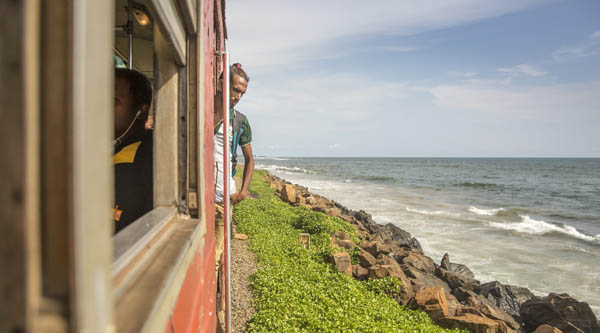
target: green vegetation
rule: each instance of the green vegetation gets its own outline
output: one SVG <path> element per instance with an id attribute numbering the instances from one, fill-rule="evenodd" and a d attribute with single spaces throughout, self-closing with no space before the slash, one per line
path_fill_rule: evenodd
<path id="1" fill-rule="evenodd" d="M 425 313 L 409 310 L 399 305 L 391 298 L 402 292 L 401 281 L 392 278 L 362 282 L 338 272 L 333 265 L 326 261 L 326 257 L 335 250 L 329 246 L 330 234 L 343 230 L 356 241 L 354 229 L 349 223 L 302 207 L 293 207 L 283 202 L 273 194 L 276 190 L 269 188 L 265 171 L 256 171 L 252 184 L 252 191 L 259 196 L 255 199 L 248 199 L 235 206 L 234 215 L 238 231 L 249 235 L 250 249 L 256 253 L 260 268 L 251 279 L 253 289 L 257 297 L 257 311 L 247 326 L 249 332 L 448 332 L 433 324 Z M 301 231 L 311 233 L 311 246 L 310 251 L 299 245 L 298 236 Z"/>

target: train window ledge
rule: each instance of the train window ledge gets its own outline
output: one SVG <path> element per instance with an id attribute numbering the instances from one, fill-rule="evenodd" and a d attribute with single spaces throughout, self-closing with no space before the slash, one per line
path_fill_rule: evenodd
<path id="1" fill-rule="evenodd" d="M 176 209 L 169 207 L 158 207 L 144 215 L 129 226 L 115 235 L 114 240 L 114 261 L 112 267 L 113 278 L 123 271 L 123 269 L 139 255 L 152 241 L 157 235 L 169 222 L 176 215 Z"/>
<path id="2" fill-rule="evenodd" d="M 174 307 L 189 267 L 197 252 L 202 248 L 201 243 L 205 238 L 206 226 L 198 220 L 179 216 L 174 208 L 159 207 L 146 214 L 115 236 L 114 243 L 115 260 L 112 269 L 116 306 L 116 323 L 119 331 L 152 331 L 157 328 L 166 327 L 170 313 Z"/>

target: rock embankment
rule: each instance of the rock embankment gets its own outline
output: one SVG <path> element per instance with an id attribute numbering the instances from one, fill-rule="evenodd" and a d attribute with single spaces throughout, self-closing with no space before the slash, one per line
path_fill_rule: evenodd
<path id="1" fill-rule="evenodd" d="M 588 304 L 584 302 L 579 302 L 566 294 L 551 294 L 546 297 L 536 297 L 526 288 L 507 285 L 495 281 L 482 284 L 466 265 L 451 262 L 448 254 L 444 255 L 439 264 L 425 254 L 418 240 L 409 233 L 393 224 L 381 225 L 376 223 L 368 213 L 349 209 L 338 203 L 308 191 L 305 187 L 292 184 L 270 174 L 270 185 L 284 201 L 294 205 L 300 205 L 352 223 L 360 240 L 357 245 L 344 232 L 332 236 L 332 246 L 347 250 L 333 254 L 331 261 L 339 271 L 360 280 L 381 278 L 389 276 L 395 277 L 403 283 L 404 292 L 395 299 L 400 304 L 424 311 L 439 325 L 446 328 L 469 329 L 472 333 L 515 332 L 571 332 L 600 333 L 600 325 Z M 358 259 L 358 264 L 353 264 L 349 252 L 353 252 Z"/>

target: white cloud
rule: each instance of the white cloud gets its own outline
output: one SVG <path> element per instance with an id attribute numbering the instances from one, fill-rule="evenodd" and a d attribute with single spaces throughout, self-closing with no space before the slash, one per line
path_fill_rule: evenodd
<path id="1" fill-rule="evenodd" d="M 536 77 L 546 76 L 547 72 L 542 71 L 535 66 L 527 64 L 521 64 L 516 66 L 508 68 L 499 68 L 498 71 L 504 73 L 511 75 L 526 75 Z"/>
<path id="2" fill-rule="evenodd" d="M 458 85 L 440 85 L 429 90 L 438 106 L 445 109 L 468 111 L 473 111 L 477 114 L 485 114 L 506 119 L 512 118 L 516 121 L 520 119 L 569 119 L 600 114 L 600 104 L 598 100 L 598 91 L 600 91 L 600 80 L 591 83 L 561 84 L 534 87 L 488 86 L 464 84 Z"/>
<path id="3" fill-rule="evenodd" d="M 470 23 L 525 9 L 544 2 L 540 0 L 510 0 L 491 2 L 484 2 L 477 0 L 450 0 L 446 1 L 426 0 L 415 2 L 388 0 L 378 1 L 376 5 L 370 2 L 350 2 L 343 0 L 315 1 L 271 0 L 255 1 L 235 0 L 228 3 L 227 10 L 227 19 L 230 51 L 233 59 L 253 66 L 297 63 L 304 60 L 336 56 L 344 52 L 332 44 L 337 41 L 375 34 L 411 35 L 423 32 Z"/>
<path id="4" fill-rule="evenodd" d="M 563 62 L 572 60 L 596 55 L 600 54 L 600 31 L 596 31 L 590 35 L 588 40 L 578 45 L 574 46 L 563 47 L 553 52 L 552 56 L 553 60 L 559 62 Z"/>
<path id="5" fill-rule="evenodd" d="M 333 143 L 335 144 L 332 144 L 328 146 L 330 149 L 334 149 L 341 148 L 342 145 L 338 143 Z"/>

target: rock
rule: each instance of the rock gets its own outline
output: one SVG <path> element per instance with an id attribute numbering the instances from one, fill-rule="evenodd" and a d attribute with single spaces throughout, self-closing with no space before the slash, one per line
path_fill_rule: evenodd
<path id="1" fill-rule="evenodd" d="M 306 203 L 306 199 L 304 197 L 298 196 L 296 198 L 296 203 L 300 205 L 305 205 Z"/>
<path id="2" fill-rule="evenodd" d="M 356 264 L 357 265 L 352 265 L 352 275 L 358 280 L 362 281 L 367 279 L 369 274 L 369 271 L 365 268 L 361 266 Z"/>
<path id="3" fill-rule="evenodd" d="M 306 204 L 310 205 L 314 205 L 316 202 L 316 201 L 312 196 L 308 196 L 307 198 L 306 196 Z"/>
<path id="4" fill-rule="evenodd" d="M 336 253 L 332 254 L 331 259 L 332 263 L 335 265 L 339 272 L 341 272 L 349 276 L 352 276 L 352 266 L 351 259 L 349 254 L 344 252 L 339 252 L 341 253 Z"/>
<path id="5" fill-rule="evenodd" d="M 368 252 L 362 249 L 361 249 L 358 254 L 358 258 L 360 262 L 360 266 L 367 268 L 375 264 L 376 263 L 376 259 Z"/>
<path id="6" fill-rule="evenodd" d="M 373 241 L 366 244 L 365 243 L 364 249 L 372 255 L 372 256 L 377 257 L 382 254 L 388 254 L 392 251 L 392 247 L 388 244 L 385 244 L 379 241 Z"/>
<path id="7" fill-rule="evenodd" d="M 350 241 L 352 240 L 348 240 L 340 239 L 342 240 L 338 240 L 337 242 L 340 246 L 341 247 L 345 249 L 353 249 L 355 246 L 354 242 Z"/>
<path id="8" fill-rule="evenodd" d="M 433 260 L 430 258 L 415 251 L 409 253 L 406 257 L 402 258 L 402 264 L 406 265 L 411 266 L 423 272 L 433 275 L 436 269 Z"/>
<path id="9" fill-rule="evenodd" d="M 455 289 L 461 287 L 470 290 L 476 290 L 479 288 L 480 282 L 474 279 L 467 279 L 460 276 L 452 272 L 450 272 L 440 267 L 438 267 L 435 274 L 437 277 L 448 283 L 451 289 Z"/>
<path id="10" fill-rule="evenodd" d="M 538 327 L 533 333 L 564 333 L 560 329 L 553 327 L 549 325 L 542 325 Z"/>
<path id="11" fill-rule="evenodd" d="M 422 253 L 422 248 L 420 244 L 416 239 L 412 237 L 410 233 L 402 229 L 391 223 L 389 223 L 383 227 L 383 232 L 392 240 L 400 244 L 405 247 L 409 248 L 413 248 L 417 249 Z"/>
<path id="12" fill-rule="evenodd" d="M 283 200 L 289 203 L 295 203 L 296 201 L 296 191 L 293 185 L 289 184 L 285 184 L 283 187 L 282 191 L 281 196 Z"/>
<path id="13" fill-rule="evenodd" d="M 321 212 L 325 214 L 327 213 L 328 209 L 327 207 L 319 202 L 320 203 L 316 203 L 312 208 L 314 211 Z"/>
<path id="14" fill-rule="evenodd" d="M 484 297 L 461 287 L 452 291 L 459 301 L 463 302 L 467 306 L 466 310 L 468 311 L 468 307 L 473 308 L 482 314 L 491 319 L 505 323 L 507 327 L 513 330 L 519 329 L 520 325 L 508 314 L 493 304 Z"/>
<path id="15" fill-rule="evenodd" d="M 413 304 L 416 309 L 423 311 L 427 313 L 431 319 L 435 321 L 449 315 L 448 304 L 445 295 L 445 290 L 441 287 L 430 287 L 428 288 L 424 288 L 418 291 L 415 296 Z"/>
<path id="16" fill-rule="evenodd" d="M 400 265 L 403 271 L 409 279 L 413 288 L 413 290 L 417 291 L 425 287 L 433 287 L 437 286 L 444 287 L 445 291 L 450 292 L 451 290 L 447 283 L 431 274 L 426 273 L 422 272 L 411 266 L 404 265 Z"/>
<path id="17" fill-rule="evenodd" d="M 237 232 L 234 236 L 235 239 L 242 240 L 247 240 L 248 238 L 248 236 L 244 234 L 238 233 Z"/>
<path id="18" fill-rule="evenodd" d="M 269 187 L 272 189 L 277 189 L 277 184 L 274 182 L 270 182 Z"/>
<path id="19" fill-rule="evenodd" d="M 342 231 L 339 231 L 335 233 L 336 238 L 340 239 L 341 240 L 350 240 L 350 238 L 348 234 L 346 232 Z"/>
<path id="20" fill-rule="evenodd" d="M 383 257 L 378 259 L 374 265 L 369 268 L 369 274 L 370 278 L 373 274 L 373 278 L 380 278 L 384 277 L 389 276 L 395 277 L 401 280 L 402 284 L 406 287 L 407 291 L 410 289 L 412 291 L 410 282 L 403 271 L 399 264 L 392 258 L 388 257 Z M 370 271 L 374 267 L 373 273 Z"/>
<path id="21" fill-rule="evenodd" d="M 383 265 L 375 264 L 368 268 L 368 272 L 369 278 L 376 279 L 385 278 L 383 277 L 391 276 L 393 270 L 391 266 L 389 265 Z"/>
<path id="22" fill-rule="evenodd" d="M 439 266 L 447 271 L 452 273 L 465 280 L 470 280 L 475 278 L 474 274 L 466 265 L 454 263 L 450 262 L 448 253 L 445 253 Z"/>
<path id="23" fill-rule="evenodd" d="M 396 297 L 397 302 L 403 305 L 405 305 L 413 298 L 414 294 L 410 281 L 406 276 L 400 267 L 394 259 L 388 257 L 388 259 L 378 259 L 378 263 L 368 268 L 368 277 L 373 279 L 377 279 L 382 278 L 389 276 L 394 277 L 400 280 L 402 284 L 403 288 L 403 292 L 400 296 Z"/>
<path id="24" fill-rule="evenodd" d="M 535 296 L 521 305 L 520 314 L 524 323 L 524 327 L 528 330 L 532 330 L 542 325 L 546 324 L 557 328 L 566 333 L 576 332 L 595 333 L 600 333 L 600 327 L 594 314 L 588 304 L 584 302 L 580 302 L 574 299 L 567 294 L 561 294 L 551 293 L 545 297 Z"/>
<path id="25" fill-rule="evenodd" d="M 448 312 L 449 312 L 448 316 L 456 316 L 462 306 L 458 300 L 457 301 L 456 297 L 448 292 L 446 292 L 446 297 L 448 305 Z"/>
<path id="26" fill-rule="evenodd" d="M 491 302 L 507 313 L 511 315 L 517 322 L 522 323 L 522 320 L 520 314 L 520 309 L 522 304 L 534 296 L 527 288 L 512 286 L 508 285 L 504 285 L 497 281 L 482 284 L 479 288 L 479 293 L 485 297 Z"/>
<path id="27" fill-rule="evenodd" d="M 359 221 L 360 221 L 368 225 L 369 224 L 374 224 L 373 220 L 371 215 L 362 210 L 355 212 L 353 216 Z"/>
<path id="28" fill-rule="evenodd" d="M 466 329 L 473 333 L 494 333 L 498 332 L 498 328 L 499 324 L 488 318 L 477 316 L 473 314 L 463 314 L 465 315 L 458 316 L 441 318 L 441 319 L 437 321 L 437 324 L 444 328 L 451 329 Z"/>
<path id="29" fill-rule="evenodd" d="M 327 208 L 324 213 L 327 215 L 331 216 L 335 216 L 335 217 L 339 216 L 340 212 L 341 211 L 337 208 L 333 207 L 334 208 Z"/>

